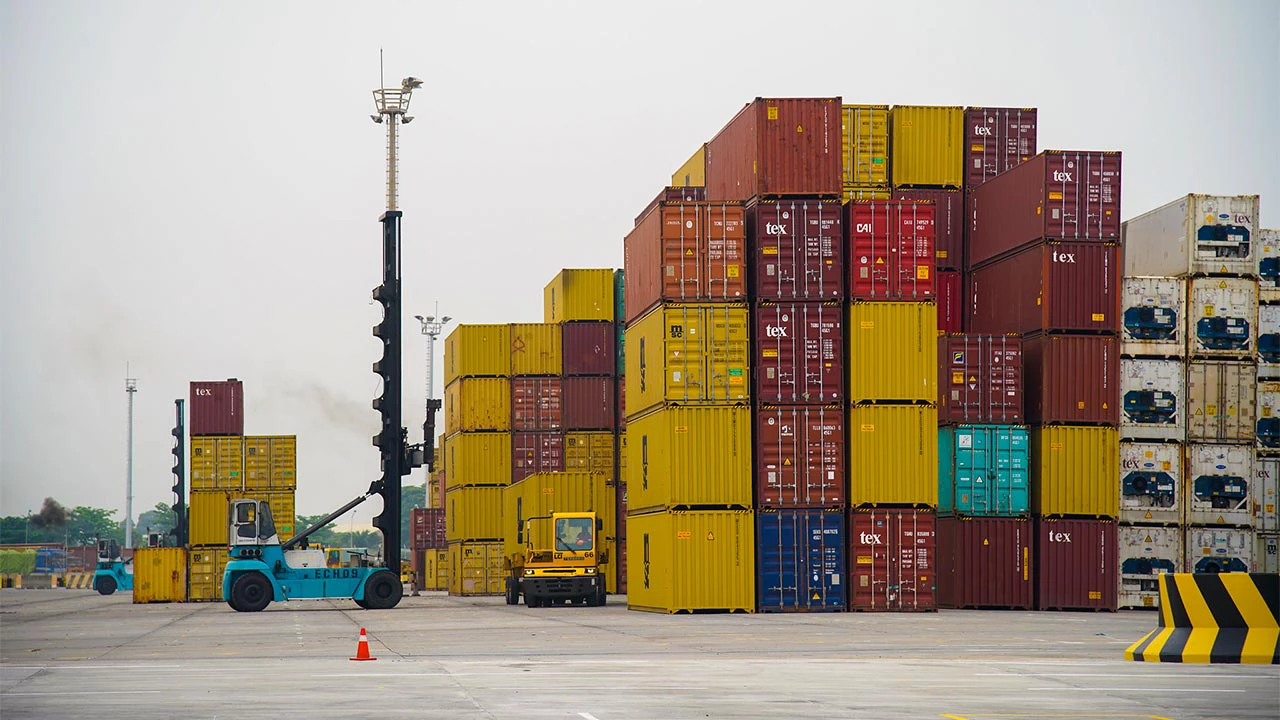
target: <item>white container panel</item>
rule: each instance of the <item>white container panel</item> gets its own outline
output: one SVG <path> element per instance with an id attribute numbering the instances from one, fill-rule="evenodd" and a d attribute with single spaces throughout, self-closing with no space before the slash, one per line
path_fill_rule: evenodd
<path id="1" fill-rule="evenodd" d="M 1188 459 L 1185 492 L 1188 524 L 1248 527 L 1252 526 L 1252 496 L 1250 488 L 1255 476 L 1253 448 L 1240 445 L 1188 444 Z"/>
<path id="2" fill-rule="evenodd" d="M 1255 357 L 1257 344 L 1258 288 L 1256 279 L 1241 278 L 1207 277 L 1191 279 L 1188 289 L 1187 335 L 1190 345 L 1187 353 L 1193 357 Z"/>
<path id="3" fill-rule="evenodd" d="M 1187 529 L 1186 571 L 1194 573 L 1254 572 L 1254 566 L 1255 539 L 1253 531 L 1248 529 L 1213 527 L 1191 527 Z"/>
<path id="4" fill-rule="evenodd" d="M 1280 573 L 1280 556 L 1278 552 L 1280 544 L 1280 535 L 1255 533 L 1255 541 L 1254 572 L 1275 574 Z"/>
<path id="5" fill-rule="evenodd" d="M 1122 284 L 1121 333 L 1121 354 L 1126 356 L 1182 357 L 1186 350 L 1186 279 L 1177 277 L 1125 277 Z"/>
<path id="6" fill-rule="evenodd" d="M 1256 408 L 1255 441 L 1258 448 L 1265 451 L 1274 452 L 1280 452 L 1280 380 L 1263 381 L 1259 380 L 1256 384 Z"/>
<path id="7" fill-rule="evenodd" d="M 1280 302 L 1280 230 L 1272 229 L 1261 229 L 1259 233 L 1257 274 L 1260 286 L 1259 290 L 1261 302 Z"/>
<path id="8" fill-rule="evenodd" d="M 1258 195 L 1218 196 L 1191 194 L 1125 222 L 1122 227 L 1126 276 L 1174 276 L 1208 274 L 1252 276 L 1256 272 L 1257 224 L 1259 200 Z"/>
<path id="9" fill-rule="evenodd" d="M 1251 362 L 1193 361 L 1187 364 L 1187 440 L 1191 442 L 1235 442 L 1252 444 L 1255 438 L 1256 406 L 1256 365 Z"/>
<path id="10" fill-rule="evenodd" d="M 1119 607 L 1150 608 L 1159 606 L 1158 575 L 1168 572 L 1181 572 L 1185 565 L 1185 549 L 1182 529 L 1175 527 L 1144 527 L 1121 525 L 1118 529 L 1118 543 L 1120 580 Z"/>
<path id="11" fill-rule="evenodd" d="M 1259 379 L 1280 379 L 1280 305 L 1260 305 L 1258 309 L 1258 336 L 1257 340 L 1258 374 Z"/>
<path id="12" fill-rule="evenodd" d="M 1280 533 L 1280 515 L 1277 511 L 1280 506 L 1280 457 L 1256 455 L 1254 467 L 1255 472 L 1251 490 L 1253 505 L 1253 527 L 1257 532 L 1272 533 Z"/>
<path id="13" fill-rule="evenodd" d="M 1121 523 L 1178 525 L 1182 521 L 1183 445 L 1174 443 L 1142 443 L 1122 441 L 1120 445 L 1120 508 L 1119 519 Z"/>
<path id="14" fill-rule="evenodd" d="M 1122 439 L 1154 440 L 1161 439 L 1181 441 L 1186 435 L 1185 411 L 1186 403 L 1184 363 L 1177 359 L 1126 359 L 1120 360 L 1122 408 L 1120 432 Z"/>

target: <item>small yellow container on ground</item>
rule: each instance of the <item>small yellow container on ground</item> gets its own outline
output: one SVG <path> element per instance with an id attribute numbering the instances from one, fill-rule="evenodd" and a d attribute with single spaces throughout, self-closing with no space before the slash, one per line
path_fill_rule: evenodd
<path id="1" fill-rule="evenodd" d="M 189 602 L 216 602 L 224 600 L 222 593 L 222 582 L 225 568 L 229 560 L 228 548 L 226 544 L 213 546 L 192 546 L 188 554 L 188 566 Z"/>
<path id="2" fill-rule="evenodd" d="M 629 609 L 666 613 L 688 613 L 702 611 L 753 612 L 755 607 L 755 528 L 753 512 L 747 511 L 660 511 L 628 516 L 627 596 Z"/>
<path id="3" fill-rule="evenodd" d="M 185 602 L 187 598 L 187 561 L 186 548 L 139 548 L 135 551 L 133 563 L 134 575 L 133 604 L 173 602 Z"/>
<path id="4" fill-rule="evenodd" d="M 448 555 L 448 590 L 450 595 L 459 596 L 471 596 L 502 595 L 505 589 L 505 576 L 503 570 L 502 542 L 468 542 L 450 543 L 447 549 Z"/>

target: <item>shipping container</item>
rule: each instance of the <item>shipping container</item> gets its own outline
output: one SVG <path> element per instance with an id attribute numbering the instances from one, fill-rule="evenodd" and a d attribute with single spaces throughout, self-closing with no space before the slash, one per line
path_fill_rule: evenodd
<path id="1" fill-rule="evenodd" d="M 563 364 L 561 330 L 559 324 L 543 323 L 512 323 L 510 327 L 510 367 L 508 375 L 559 375 L 563 373 Z"/>
<path id="2" fill-rule="evenodd" d="M 656 309 L 637 321 L 628 323 L 627 333 L 631 350 L 626 359 L 626 376 L 633 380 L 627 384 L 626 411 L 633 416 L 664 402 L 746 402 L 749 397 L 749 312 L 744 304 L 698 304 L 669 304 Z"/>
<path id="3" fill-rule="evenodd" d="M 1253 523 L 1252 492 L 1250 486 L 1255 480 L 1254 448 L 1241 445 L 1189 444 L 1187 448 L 1186 519 L 1187 524 L 1247 527 Z"/>
<path id="4" fill-rule="evenodd" d="M 706 201 L 705 187 L 690 187 L 670 186 L 662 189 L 646 207 L 634 218 L 634 225 L 638 226 L 649 213 L 663 204 L 683 202 L 688 203 Z"/>
<path id="5" fill-rule="evenodd" d="M 842 611 L 846 609 L 846 552 L 845 515 L 843 510 L 824 510 L 770 509 L 761 511 L 756 515 L 757 565 L 756 589 L 758 610 L 762 612 L 795 612 Z"/>
<path id="6" fill-rule="evenodd" d="M 187 432 L 192 436 L 215 435 L 244 435 L 244 408 L 243 387 L 241 381 L 233 378 L 225 381 L 191 381 L 190 386 L 190 397 Z"/>
<path id="7" fill-rule="evenodd" d="M 616 396 L 616 382 L 613 377 L 603 376 L 594 377 L 565 377 L 564 382 L 564 429 L 570 431 L 599 430 L 610 430 L 616 422 L 615 400 Z"/>
<path id="8" fill-rule="evenodd" d="M 1243 443 L 1254 443 L 1256 428 L 1256 365 L 1251 362 L 1194 361 L 1187 363 L 1187 401 L 1188 441 Z"/>
<path id="9" fill-rule="evenodd" d="M 894 197 L 891 186 L 887 185 L 879 186 L 845 185 L 842 189 L 842 197 L 843 203 L 876 200 L 888 200 Z"/>
<path id="10" fill-rule="evenodd" d="M 705 165 L 706 161 L 706 145 L 704 142 L 691 156 L 671 177 L 671 186 L 678 187 L 704 187 L 706 183 Z"/>
<path id="11" fill-rule="evenodd" d="M 1124 222 L 1125 268 L 1126 275 L 1154 275 L 1171 276 L 1209 274 L 1252 276 L 1256 272 L 1257 230 L 1259 195 L 1221 196 L 1190 194 Z"/>
<path id="12" fill-rule="evenodd" d="M 563 429 L 564 395 L 563 379 L 559 377 L 531 376 L 513 376 L 510 381 L 511 403 L 510 427 L 512 431 L 554 431 Z"/>
<path id="13" fill-rule="evenodd" d="M 173 602 L 185 602 L 187 598 L 187 549 L 179 547 L 162 547 L 158 548 L 136 548 L 133 559 L 133 585 L 132 600 L 134 604 Z"/>
<path id="14" fill-rule="evenodd" d="M 510 353 L 511 341 L 510 326 L 506 324 L 463 324 L 457 326 L 445 339 L 444 382 L 447 386 L 462 377 L 504 377 L 510 374 Z"/>
<path id="15" fill-rule="evenodd" d="M 1189 280 L 1188 323 L 1189 354 L 1194 357 L 1210 357 L 1253 358 L 1257 347 L 1258 291 L 1257 280 L 1250 278 L 1213 278 L 1193 278 Z"/>
<path id="16" fill-rule="evenodd" d="M 897 105 L 890 110 L 891 138 L 891 166 L 892 182 L 895 187 L 938 187 L 961 188 L 964 180 L 964 111 L 962 107 L 940 106 L 909 106 Z"/>
<path id="17" fill-rule="evenodd" d="M 967 268 L 977 268 L 1026 246 L 1052 240 L 1060 241 L 1118 243 L 1121 237 L 1121 155 L 1117 152 L 1056 151 L 1047 150 L 971 191 L 967 196 L 968 244 Z M 1178 275 L 1140 267 L 1126 274 L 1132 275 Z"/>
<path id="18" fill-rule="evenodd" d="M 611 475 L 580 472 L 554 472 L 534 474 L 504 489 L 503 497 L 504 539 L 503 551 L 508 559 L 522 555 L 527 541 L 532 541 L 535 548 L 546 549 L 552 547 L 550 522 L 533 523 L 527 530 L 533 533 L 532 538 L 526 535 L 526 520 L 537 517 L 546 517 L 555 512 L 595 512 L 602 525 L 597 548 L 601 574 L 606 577 L 606 592 L 617 593 L 616 574 L 613 563 L 618 543 L 616 512 L 616 486 Z"/>
<path id="19" fill-rule="evenodd" d="M 243 436 L 191 436 L 190 441 L 190 487 L 191 491 L 204 490 L 241 490 L 245 488 L 244 462 L 244 447 L 245 441 Z"/>
<path id="20" fill-rule="evenodd" d="M 497 541 L 501 544 L 506 526 L 503 519 L 503 487 L 457 487 L 449 490 L 446 495 L 446 539 L 451 544 L 464 541 Z"/>
<path id="21" fill-rule="evenodd" d="M 1186 572 L 1214 574 L 1229 572 L 1255 572 L 1254 557 L 1255 543 L 1254 532 L 1250 529 L 1236 529 L 1220 527 L 1187 527 L 1186 532 L 1187 543 L 1186 556 Z"/>
<path id="22" fill-rule="evenodd" d="M 933 611 L 937 609 L 936 594 L 936 515 L 932 509 L 854 509 L 850 515 L 849 539 L 850 611 Z"/>
<path id="23" fill-rule="evenodd" d="M 847 207 L 846 230 L 849 239 L 846 253 L 850 272 L 848 287 L 850 297 L 856 300 L 921 302 L 931 300 L 934 295 L 934 208 L 932 204 L 900 200 L 849 203 Z"/>
<path id="24" fill-rule="evenodd" d="M 1115 611 L 1118 605 L 1117 538 L 1117 522 L 1113 519 L 1037 518 L 1036 610 L 1071 610 L 1075 609 Z"/>
<path id="25" fill-rule="evenodd" d="M 628 326 L 661 302 L 744 301 L 747 297 L 747 257 L 745 211 L 740 203 L 664 203 L 644 218 L 624 239 L 625 313 Z"/>
<path id="26" fill-rule="evenodd" d="M 1016 424 L 1022 421 L 1024 400 L 1022 346 L 1021 337 L 1006 335 L 986 335 L 940 334 L 938 339 L 939 375 L 939 422 L 943 424 L 964 423 Z"/>
<path id="27" fill-rule="evenodd" d="M 613 297 L 614 287 L 614 269 L 571 269 L 567 268 L 561 270 L 544 288 L 544 323 L 562 323 L 586 321 L 596 321 L 611 323 L 615 321 Z"/>
<path id="28" fill-rule="evenodd" d="M 188 541 L 191 546 L 202 546 L 219 545 L 227 548 L 229 541 L 229 525 L 228 506 L 231 499 L 249 499 L 268 502 L 277 534 L 282 543 L 289 540 L 301 529 L 295 526 L 295 494 L 293 490 L 276 491 L 249 490 L 232 492 L 221 490 L 192 491 L 187 498 L 188 524 Z"/>
<path id="29" fill-rule="evenodd" d="M 706 146 L 706 192 L 709 201 L 746 200 L 755 196 L 822 195 L 836 196 L 841 192 L 842 180 L 841 98 L 758 98 L 744 106 Z"/>
<path id="30" fill-rule="evenodd" d="M 1182 572 L 1185 565 L 1184 543 L 1181 529 L 1177 527 L 1151 527 L 1122 525 L 1118 527 L 1119 597 L 1118 607 L 1123 608 L 1159 608 L 1158 578 L 1160 574 Z"/>
<path id="31" fill-rule="evenodd" d="M 412 508 L 410 514 L 410 549 L 415 550 L 436 550 L 445 548 L 447 543 L 446 536 L 446 522 L 444 508 Z"/>
<path id="32" fill-rule="evenodd" d="M 1280 533 L 1280 515 L 1277 510 L 1280 503 L 1280 457 L 1258 453 L 1255 457 L 1255 468 L 1254 480 L 1251 484 L 1253 515 L 1252 525 L 1256 531 L 1264 533 Z"/>
<path id="33" fill-rule="evenodd" d="M 451 543 L 448 548 L 448 591 L 451 596 L 473 596 L 500 595 L 504 594 L 506 575 L 503 568 L 503 551 L 502 542 L 463 542 Z"/>
<path id="34" fill-rule="evenodd" d="M 748 205 L 746 213 L 748 245 L 754 264 L 752 294 L 757 299 L 782 301 L 811 300 L 840 300 L 843 295 L 844 253 L 843 213 L 839 199 L 801 198 L 781 199 L 763 199 Z"/>
<path id="35" fill-rule="evenodd" d="M 937 312 L 933 303 L 859 302 L 850 304 L 846 333 L 849 347 L 847 396 L 850 402 L 935 403 L 937 399 Z"/>
<path id="36" fill-rule="evenodd" d="M 564 470 L 564 435 L 556 432 L 531 433 L 511 433 L 512 454 L 510 482 L 518 482 L 531 474 L 539 472 L 558 472 Z"/>
<path id="37" fill-rule="evenodd" d="M 429 591 L 435 590 L 444 591 L 449 590 L 449 576 L 448 572 L 449 552 L 447 547 L 443 549 L 423 551 L 424 568 L 421 576 L 421 589 Z"/>
<path id="38" fill-rule="evenodd" d="M 876 186 L 887 187 L 891 181 L 889 169 L 889 105 L 855 105 L 845 104 L 841 109 L 842 182 L 846 186 Z"/>
<path id="39" fill-rule="evenodd" d="M 936 507 L 938 499 L 937 464 L 936 407 L 920 405 L 858 405 L 849 410 L 849 439 L 851 463 L 847 469 L 850 480 L 849 498 L 852 506 L 873 505 L 888 505 Z"/>
<path id="40" fill-rule="evenodd" d="M 1119 403 L 1120 362 L 1117 337 L 1098 335 L 1041 335 L 1023 339 L 1025 413 L 1027 422 L 1033 424 L 1092 424 L 1117 426 L 1120 420 Z"/>
<path id="41" fill-rule="evenodd" d="M 1280 230 L 1272 229 L 1260 229 L 1259 234 L 1259 240 L 1256 254 L 1257 262 L 1255 273 L 1259 279 L 1260 287 L 1260 301 L 1269 303 L 1280 302 Z"/>
<path id="42" fill-rule="evenodd" d="M 970 107 L 965 112 L 966 147 L 965 152 L 965 188 L 974 188 L 1030 159 L 1037 154 L 1037 108 L 992 108 Z"/>
<path id="43" fill-rule="evenodd" d="M 1113 244 L 1062 242 L 1049 242 L 1027 246 L 1010 256 L 971 271 L 968 278 L 968 332 L 985 334 L 1059 332 L 1115 333 L 1120 325 L 1120 266 L 1119 247 Z"/>
<path id="44" fill-rule="evenodd" d="M 563 371 L 565 376 L 574 376 L 615 375 L 617 367 L 615 360 L 615 328 L 612 322 L 565 322 L 562 327 L 562 348 L 564 363 Z M 609 304 L 612 308 L 612 297 Z"/>
<path id="45" fill-rule="evenodd" d="M 449 437 L 445 445 L 441 463 L 445 469 L 444 486 L 446 491 L 457 487 L 507 485 L 512 479 L 512 433 L 481 432 L 477 433 L 459 433 Z"/>
<path id="46" fill-rule="evenodd" d="M 666 406 L 629 420 L 627 434 L 625 479 L 631 512 L 642 512 L 664 507 L 752 507 L 752 414 L 748 407 L 706 405 L 702 406 Z"/>
<path id="47" fill-rule="evenodd" d="M 963 273 L 959 271 L 938 271 L 936 282 L 937 329 L 939 333 L 959 333 L 964 332 L 966 311 L 964 302 Z"/>
<path id="48" fill-rule="evenodd" d="M 1186 433 L 1185 412 L 1186 408 L 1185 365 L 1178 359 L 1133 359 L 1125 358 L 1120 360 L 1120 387 L 1122 404 L 1121 437 L 1127 439 L 1160 439 L 1178 442 L 1184 438 Z"/>
<path id="49" fill-rule="evenodd" d="M 845 506 L 848 498 L 846 487 L 844 409 L 840 406 L 783 406 L 761 405 L 756 412 L 756 499 L 760 508 L 824 508 Z"/>
<path id="50" fill-rule="evenodd" d="M 461 377 L 450 382 L 445 389 L 444 408 L 446 436 L 460 432 L 491 431 L 506 432 L 511 429 L 511 382 L 509 378 L 481 378 Z"/>
<path id="51" fill-rule="evenodd" d="M 225 568 L 230 558 L 227 544 L 213 546 L 193 546 L 189 548 L 187 573 L 188 585 L 187 600 L 191 602 L 223 602 L 222 585 Z"/>
<path id="52" fill-rule="evenodd" d="M 755 606 L 755 538 L 753 513 L 745 510 L 686 511 L 665 510 L 646 514 L 633 514 L 628 517 L 628 559 L 627 596 L 629 609 L 665 613 L 690 613 L 703 611 L 752 612 Z"/>
<path id="53" fill-rule="evenodd" d="M 892 193 L 893 200 L 932 204 L 934 211 L 934 265 L 939 270 L 954 270 L 959 271 L 964 269 L 964 245 L 963 241 L 964 221 L 964 200 L 962 191 L 951 189 L 897 189 Z"/>
<path id="54" fill-rule="evenodd" d="M 1128 356 L 1167 357 L 1182 357 L 1186 350 L 1186 279 L 1177 277 L 1125 277 L 1122 282 L 1120 335 L 1121 333 L 1121 353 Z"/>
<path id="55" fill-rule="evenodd" d="M 842 385 L 844 344 L 843 309 L 840 302 L 806 302 L 778 303 L 762 301 L 754 307 L 755 341 L 752 345 L 755 383 L 752 396 L 760 403 L 781 404 L 824 404 L 843 401 Z"/>
<path id="56" fill-rule="evenodd" d="M 951 518 L 939 517 L 937 521 L 937 596 L 939 606 L 947 608 L 970 608 L 1033 609 L 1032 551 L 1032 521 L 1026 518 Z"/>
<path id="57" fill-rule="evenodd" d="M 1258 371 L 1259 379 L 1280 379 L 1280 305 L 1260 305 L 1258 309 L 1258 330 L 1257 347 Z"/>
<path id="58" fill-rule="evenodd" d="M 1033 514 L 1044 516 L 1077 516 L 1097 518 L 1116 518 L 1119 511 L 1119 455 L 1118 432 L 1115 428 L 1082 426 L 1048 426 L 1030 428 L 1031 466 L 1031 507 Z"/>
<path id="59" fill-rule="evenodd" d="M 1184 473 L 1183 468 L 1183 445 L 1179 443 L 1155 443 L 1124 441 L 1119 443 L 1120 501 L 1119 520 L 1125 523 L 1178 526 L 1182 518 Z"/>
<path id="60" fill-rule="evenodd" d="M 1255 532 L 1254 572 L 1272 574 L 1280 573 L 1280 534 Z"/>
<path id="61" fill-rule="evenodd" d="M 944 516 L 1026 516 L 1029 511 L 1029 454 L 1028 433 L 1025 427 L 1009 425 L 958 425 L 938 428 L 939 482 L 938 513 Z"/>
<path id="62" fill-rule="evenodd" d="M 602 474 L 612 479 L 618 477 L 615 468 L 615 438 L 611 432 L 567 432 L 564 441 L 564 464 L 566 472 L 588 472 Z"/>
<path id="63" fill-rule="evenodd" d="M 244 488 L 249 489 L 280 490 L 291 490 L 296 488 L 296 436 L 292 435 L 283 436 L 244 436 Z"/>

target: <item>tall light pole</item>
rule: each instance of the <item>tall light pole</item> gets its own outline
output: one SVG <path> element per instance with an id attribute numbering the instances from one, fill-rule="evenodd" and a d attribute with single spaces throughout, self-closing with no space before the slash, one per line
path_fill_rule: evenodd
<path id="1" fill-rule="evenodd" d="M 133 548 L 132 484 L 133 480 L 133 437 L 134 397 L 137 391 L 137 379 L 126 377 L 125 386 L 128 400 L 127 464 L 125 542 L 125 549 Z"/>
<path id="2" fill-rule="evenodd" d="M 436 305 L 435 315 L 423 317 L 415 314 L 415 318 L 420 322 L 422 334 L 427 337 L 426 388 L 426 413 L 424 417 L 424 449 L 433 448 L 434 438 L 430 436 L 429 428 L 434 428 L 434 413 L 438 403 L 433 403 L 434 381 L 433 373 L 434 359 L 434 344 L 446 324 L 453 319 L 448 316 L 439 316 L 438 301 Z M 432 507 L 429 491 L 430 472 L 424 478 L 424 507 Z"/>

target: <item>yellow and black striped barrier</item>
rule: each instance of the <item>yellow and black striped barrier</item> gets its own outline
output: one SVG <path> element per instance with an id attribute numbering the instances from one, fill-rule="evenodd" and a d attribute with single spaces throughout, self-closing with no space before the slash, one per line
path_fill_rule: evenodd
<path id="1" fill-rule="evenodd" d="M 1232 573 L 1222 574 L 1200 574 L 1166 573 L 1159 576 L 1160 613 L 1157 628 L 1124 651 L 1126 660 L 1155 662 L 1280 664 L 1280 575 Z"/>

